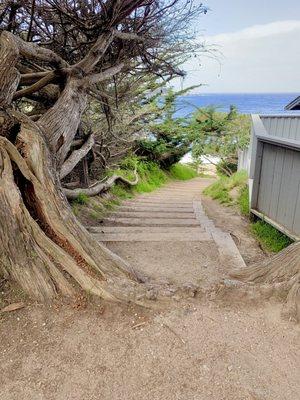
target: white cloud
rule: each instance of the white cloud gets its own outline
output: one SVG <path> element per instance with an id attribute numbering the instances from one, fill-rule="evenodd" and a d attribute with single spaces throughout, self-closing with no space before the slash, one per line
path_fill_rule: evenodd
<path id="1" fill-rule="evenodd" d="M 188 75 L 184 82 L 184 86 L 204 83 L 210 85 L 202 91 L 215 92 L 300 92 L 300 50 L 299 46 L 300 30 L 300 20 L 291 20 L 275 22 L 263 25 L 256 25 L 237 32 L 226 33 L 199 39 L 198 40 L 214 46 L 222 53 L 217 61 L 211 58 L 203 57 L 200 64 L 198 59 L 192 59 L 185 65 Z"/>
<path id="2" fill-rule="evenodd" d="M 288 33 L 300 30 L 300 21 L 296 20 L 291 20 L 289 21 L 280 21 L 267 24 L 263 25 L 255 25 L 237 32 L 227 33 L 217 35 L 210 37 L 209 41 L 213 43 L 220 43 L 218 44 L 226 43 L 234 41 L 253 40 L 261 38 L 268 37 L 276 35 L 280 35 L 284 33 Z"/>

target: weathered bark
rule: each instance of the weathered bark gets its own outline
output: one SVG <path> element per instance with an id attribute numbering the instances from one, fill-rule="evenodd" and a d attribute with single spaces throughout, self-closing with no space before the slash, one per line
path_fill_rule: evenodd
<path id="1" fill-rule="evenodd" d="M 52 108 L 51 108 L 38 120 L 38 126 L 42 128 L 44 134 L 50 146 L 51 152 L 56 153 L 57 160 L 59 164 L 63 163 L 67 155 L 78 128 L 81 118 L 81 116 L 87 104 L 87 96 L 86 92 L 82 86 L 81 80 L 75 77 L 70 77 L 61 95 Z"/>
<path id="2" fill-rule="evenodd" d="M 0 66 L 4 68 L 5 74 L 0 74 L 0 102 L 1 114 L 0 125 L 0 236 L 1 272 L 18 283 L 27 293 L 36 298 L 49 299 L 59 294 L 71 295 L 79 288 L 110 300 L 125 300 L 140 301 L 135 297 L 146 293 L 147 289 L 141 285 L 137 285 L 140 277 L 127 264 L 102 245 L 95 241 L 74 216 L 61 189 L 57 169 L 60 161 L 68 151 L 80 121 L 81 115 L 86 103 L 86 92 L 81 86 L 78 77 L 70 76 L 62 95 L 54 105 L 39 121 L 38 125 L 25 116 L 13 110 L 10 105 L 19 81 L 19 74 L 15 68 L 19 54 L 35 54 L 43 59 L 48 57 L 48 51 L 37 50 L 31 45 L 25 45 L 5 31 L 0 38 Z M 49 150 L 47 142 L 51 145 Z"/>
<path id="3" fill-rule="evenodd" d="M 80 182 L 80 186 L 85 188 L 89 187 L 90 182 L 89 177 L 89 167 L 87 159 L 87 157 L 84 157 L 81 162 L 81 166 L 79 176 Z"/>
<path id="4" fill-rule="evenodd" d="M 110 189 L 112 187 L 118 182 L 121 182 L 129 186 L 133 186 L 137 184 L 138 182 L 138 176 L 136 170 L 135 173 L 135 180 L 131 181 L 123 177 L 118 175 L 114 175 L 109 178 L 104 182 L 98 182 L 92 185 L 91 187 L 87 188 L 80 188 L 72 189 L 64 188 L 63 190 L 68 199 L 72 200 L 77 198 L 80 194 L 84 194 L 90 196 L 95 196 Z"/>
<path id="5" fill-rule="evenodd" d="M 284 301 L 284 307 L 283 314 L 289 318 L 292 318 L 300 322 L 300 242 L 294 243 L 276 255 L 265 261 L 232 273 L 231 276 L 240 281 L 248 283 L 251 285 L 251 290 L 257 291 L 257 293 L 262 293 L 269 297 L 274 296 L 278 297 Z"/>
<path id="6" fill-rule="evenodd" d="M 50 71 L 50 72 L 32 85 L 16 92 L 13 97 L 14 100 L 20 98 L 24 96 L 27 96 L 41 89 L 50 83 L 55 79 L 56 75 L 54 71 Z"/>
<path id="7" fill-rule="evenodd" d="M 71 295 L 78 287 L 109 300 L 136 300 L 136 284 L 139 280 L 138 275 L 124 262 L 105 247 L 95 241 L 76 219 L 64 197 L 60 191 L 58 181 L 53 177 L 51 158 L 40 132 L 33 122 L 22 118 L 15 146 L 5 138 L 0 137 L 1 163 L 1 191 L 0 219 L 1 233 L 0 237 L 1 259 L 1 269 L 3 273 L 18 282 L 21 287 L 32 296 L 39 298 L 48 299 L 58 294 Z M 14 118 L 21 118 L 18 114 Z"/>
<path id="8" fill-rule="evenodd" d="M 19 55 L 19 50 L 16 44 L 11 38 L 11 34 L 7 32 L 2 32 L 0 39 L 0 62 L 1 67 L 0 86 L 0 105 L 4 108 L 10 105 L 17 87 L 20 80 L 20 74 L 15 67 L 17 59 Z"/>
<path id="9" fill-rule="evenodd" d="M 62 166 L 60 173 L 60 179 L 62 179 L 70 173 L 75 167 L 78 163 L 80 161 L 86 156 L 93 146 L 95 142 L 94 137 L 93 135 L 90 135 L 88 139 L 87 139 L 85 143 L 83 143 L 82 147 L 76 150 L 74 150 L 64 163 Z"/>

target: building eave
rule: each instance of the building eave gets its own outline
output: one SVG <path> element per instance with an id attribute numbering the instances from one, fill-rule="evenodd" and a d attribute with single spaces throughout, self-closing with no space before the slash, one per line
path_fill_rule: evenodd
<path id="1" fill-rule="evenodd" d="M 299 96 L 296 98 L 288 104 L 285 108 L 285 110 L 289 110 L 293 111 L 294 110 L 300 110 L 300 96 Z"/>

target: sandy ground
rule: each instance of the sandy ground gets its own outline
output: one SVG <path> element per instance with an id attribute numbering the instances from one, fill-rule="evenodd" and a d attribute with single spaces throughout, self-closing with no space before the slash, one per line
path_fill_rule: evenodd
<path id="1" fill-rule="evenodd" d="M 133 400 L 140 399 L 167 400 L 300 400 L 300 326 L 281 319 L 279 303 L 251 304 L 235 303 L 227 306 L 203 296 L 195 299 L 178 301 L 159 311 L 148 310 L 130 306 L 120 306 L 102 303 L 80 302 L 73 305 L 57 305 L 48 306 L 29 303 L 24 309 L 6 314 L 0 314 L 0 400 L 36 399 L 77 400 Z M 178 241 L 176 248 L 168 247 L 166 243 L 125 243 L 110 243 L 115 251 L 157 278 L 167 277 L 175 282 L 190 280 L 208 281 L 214 277 L 218 270 L 213 250 L 200 247 L 197 242 L 188 244 Z M 232 233 L 241 252 L 247 262 L 256 261 L 266 256 L 248 234 L 246 222 L 231 209 L 224 208 L 207 199 L 202 199 L 206 211 L 219 227 Z M 181 263 L 182 267 L 180 274 L 173 269 Z M 200 264 L 199 272 L 194 274 Z"/>
<path id="2" fill-rule="evenodd" d="M 177 242 L 175 247 L 173 243 L 168 242 L 164 243 L 150 242 L 145 243 L 110 243 L 109 248 L 126 260 L 135 268 L 139 268 L 148 275 L 157 279 L 167 278 L 169 282 L 177 284 L 194 283 L 197 285 L 208 283 L 214 278 L 219 276 L 217 269 L 218 265 L 218 259 L 215 247 L 211 242 L 192 242 L 188 243 L 184 242 Z M 213 276 L 210 271 L 214 271 Z"/>
<path id="3" fill-rule="evenodd" d="M 33 305 L 21 312 L 11 313 L 1 323 L 0 363 L 1 367 L 0 384 L 1 389 L 0 398 L 5 400 L 34 399 L 60 400 L 117 399 L 127 400 L 144 399 L 246 400 L 298 400 L 300 391 L 299 371 L 300 365 L 299 343 L 300 333 L 298 328 L 280 320 L 277 307 L 266 305 L 262 308 L 219 308 L 215 303 L 196 303 L 182 304 L 171 311 L 156 315 L 132 308 L 124 310 L 106 305 L 105 310 L 93 306 L 77 311 L 65 307 L 56 311 Z M 143 324 L 134 329 L 136 324 Z"/>

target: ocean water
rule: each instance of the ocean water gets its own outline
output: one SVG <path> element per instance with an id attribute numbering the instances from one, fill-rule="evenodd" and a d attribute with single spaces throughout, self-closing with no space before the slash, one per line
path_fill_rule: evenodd
<path id="1" fill-rule="evenodd" d="M 193 112 L 198 108 L 204 107 L 212 105 L 216 107 L 218 111 L 226 112 L 229 111 L 230 105 L 235 105 L 240 113 L 247 114 L 300 114 L 300 112 L 290 111 L 285 111 L 284 108 L 288 103 L 297 97 L 300 93 L 279 93 L 251 94 L 197 94 L 182 96 L 177 99 L 177 111 L 176 116 L 185 116 Z"/>

